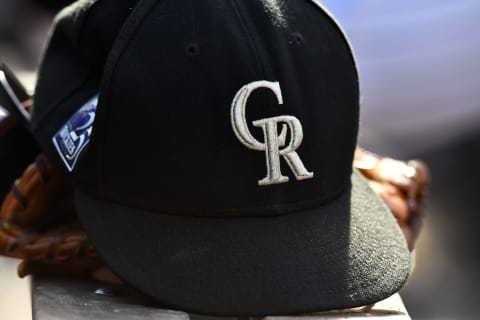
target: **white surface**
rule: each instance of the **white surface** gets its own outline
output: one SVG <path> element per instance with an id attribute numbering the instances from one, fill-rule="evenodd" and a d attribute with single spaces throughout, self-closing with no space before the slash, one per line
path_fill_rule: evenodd
<path id="1" fill-rule="evenodd" d="M 397 293 L 391 297 L 375 304 L 371 309 L 359 308 L 327 312 L 323 312 L 303 315 L 291 316 L 283 316 L 267 317 L 263 320 L 311 320 L 350 319 L 378 319 L 401 320 L 409 320 L 411 319 L 407 312 L 403 303 L 399 295 Z"/>
<path id="2" fill-rule="evenodd" d="M 32 320 L 32 314 L 31 282 L 30 276 L 20 280 L 17 274 L 17 267 L 20 261 L 15 259 L 8 258 L 0 256 L 0 319 L 11 320 Z"/>
<path id="3" fill-rule="evenodd" d="M 0 106 L 0 120 L 2 120 L 7 114 L 6 110 Z"/>

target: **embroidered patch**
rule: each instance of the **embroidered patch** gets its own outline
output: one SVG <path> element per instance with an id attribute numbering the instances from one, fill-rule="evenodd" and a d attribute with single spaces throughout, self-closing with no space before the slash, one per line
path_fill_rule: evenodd
<path id="1" fill-rule="evenodd" d="M 98 101 L 98 94 L 80 108 L 67 122 L 54 136 L 52 140 L 61 158 L 70 172 L 74 169 L 79 156 L 84 149 L 89 143 L 96 112 Z"/>
<path id="2" fill-rule="evenodd" d="M 252 92 L 259 88 L 266 88 L 271 90 L 275 95 L 279 104 L 283 104 L 283 99 L 279 83 L 266 81 L 255 81 L 244 86 L 238 91 L 232 103 L 231 110 L 231 122 L 233 130 L 239 141 L 245 146 L 250 149 L 260 151 L 265 151 L 266 156 L 267 176 L 257 182 L 261 186 L 284 183 L 289 181 L 289 177 L 283 175 L 281 171 L 280 158 L 282 156 L 294 174 L 297 180 L 313 179 L 314 173 L 307 170 L 296 150 L 302 142 L 303 138 L 303 129 L 300 121 L 295 116 L 285 115 L 257 120 L 252 122 L 254 126 L 262 128 L 264 135 L 264 143 L 258 141 L 249 130 L 246 118 L 246 108 L 247 102 Z M 286 139 L 288 129 L 290 132 L 290 141 L 287 143 Z M 282 125 L 280 134 L 278 134 L 278 125 Z"/>

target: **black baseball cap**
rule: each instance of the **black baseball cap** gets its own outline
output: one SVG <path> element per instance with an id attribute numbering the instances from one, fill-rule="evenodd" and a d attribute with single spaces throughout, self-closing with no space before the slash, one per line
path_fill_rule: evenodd
<path id="1" fill-rule="evenodd" d="M 129 4 L 104 0 L 78 2 L 59 15 L 40 72 L 32 120 L 32 129 L 49 155 L 71 173 L 76 187 L 76 205 L 81 222 L 99 254 L 119 277 L 166 306 L 202 314 L 246 316 L 288 314 L 363 306 L 384 299 L 399 290 L 409 275 L 409 253 L 402 234 L 390 212 L 352 165 L 358 130 L 359 106 L 358 76 L 352 52 L 344 34 L 332 17 L 314 0 L 243 0 L 173 1 L 143 0 Z"/>

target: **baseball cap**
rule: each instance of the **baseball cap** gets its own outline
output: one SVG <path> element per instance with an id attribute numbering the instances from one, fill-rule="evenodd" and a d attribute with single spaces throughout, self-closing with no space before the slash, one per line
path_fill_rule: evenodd
<path id="1" fill-rule="evenodd" d="M 98 253 L 119 277 L 166 306 L 202 314 L 246 316 L 288 314 L 363 306 L 384 299 L 400 289 L 409 274 L 409 254 L 402 234 L 390 212 L 352 165 L 358 130 L 359 106 L 358 76 L 352 52 L 344 34 L 332 17 L 315 1 L 238 0 L 180 1 L 141 0 L 131 5 L 121 5 L 115 1 L 79 1 L 59 15 L 42 65 L 34 103 L 32 128 L 50 157 L 71 173 L 75 186 L 76 206 L 79 217 Z"/>

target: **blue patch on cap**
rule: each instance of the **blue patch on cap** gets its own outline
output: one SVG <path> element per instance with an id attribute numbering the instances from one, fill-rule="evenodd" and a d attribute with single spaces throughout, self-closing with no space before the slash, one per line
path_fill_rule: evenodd
<path id="1" fill-rule="evenodd" d="M 79 109 L 55 135 L 52 140 L 59 154 L 70 173 L 74 168 L 79 156 L 89 142 L 93 124 L 95 119 L 96 110 L 98 102 L 98 95 L 96 95 Z"/>

